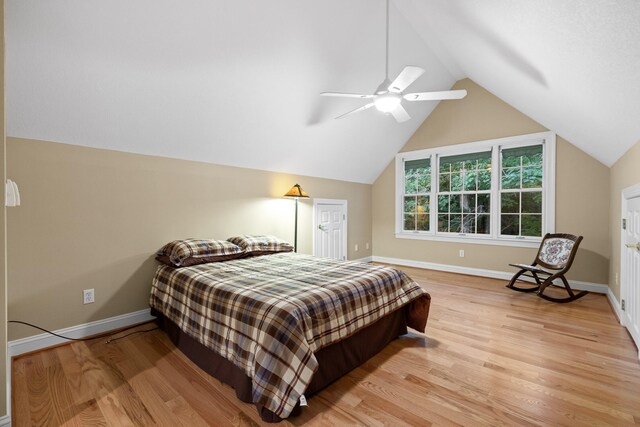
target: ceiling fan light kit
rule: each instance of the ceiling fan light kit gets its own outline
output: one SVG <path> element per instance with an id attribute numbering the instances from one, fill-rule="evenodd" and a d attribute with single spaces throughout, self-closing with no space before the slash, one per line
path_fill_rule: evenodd
<path id="1" fill-rule="evenodd" d="M 373 99 L 373 101 L 363 106 L 336 117 L 337 120 L 367 109 L 373 106 L 379 111 L 386 114 L 390 114 L 400 123 L 408 120 L 411 118 L 402 105 L 402 100 L 413 101 L 434 101 L 456 99 L 463 99 L 467 94 L 466 90 L 457 90 L 430 92 L 414 93 L 404 94 L 404 91 L 426 71 L 423 68 L 415 66 L 405 66 L 398 76 L 391 82 L 388 77 L 389 49 L 389 0 L 386 0 L 386 48 L 385 79 L 378 87 L 374 94 L 360 94 L 337 92 L 324 92 L 319 95 L 323 96 Z"/>
<path id="2" fill-rule="evenodd" d="M 377 110 L 384 113 L 389 113 L 396 109 L 401 103 L 402 99 L 399 94 L 393 93 L 387 93 L 377 97 L 374 103 Z"/>

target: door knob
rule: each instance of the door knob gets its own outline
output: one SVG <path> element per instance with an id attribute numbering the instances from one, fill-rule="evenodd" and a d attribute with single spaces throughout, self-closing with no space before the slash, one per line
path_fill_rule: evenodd
<path id="1" fill-rule="evenodd" d="M 323 231 L 327 231 L 327 230 L 324 225 L 320 224 L 319 226 L 318 224 L 318 228 Z"/>
<path id="2" fill-rule="evenodd" d="M 624 245 L 628 248 L 634 248 L 640 251 L 640 243 L 636 244 L 626 244 Z"/>

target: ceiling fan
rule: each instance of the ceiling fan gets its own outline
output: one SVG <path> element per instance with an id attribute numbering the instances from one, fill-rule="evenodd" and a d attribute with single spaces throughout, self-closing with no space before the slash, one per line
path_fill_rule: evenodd
<path id="1" fill-rule="evenodd" d="M 464 98 L 467 94 L 466 90 L 456 90 L 429 92 L 407 93 L 403 92 L 426 71 L 418 66 L 406 66 L 394 80 L 390 81 L 388 75 L 389 53 L 389 0 L 386 0 L 386 49 L 385 80 L 379 85 L 374 94 L 361 94 L 334 92 L 324 92 L 319 95 L 324 96 L 371 99 L 371 102 L 363 106 L 336 117 L 336 119 L 344 118 L 358 112 L 363 111 L 375 106 L 378 111 L 392 115 L 399 123 L 409 120 L 411 118 L 405 109 L 402 105 L 403 100 L 412 101 L 426 101 L 460 99 Z"/>

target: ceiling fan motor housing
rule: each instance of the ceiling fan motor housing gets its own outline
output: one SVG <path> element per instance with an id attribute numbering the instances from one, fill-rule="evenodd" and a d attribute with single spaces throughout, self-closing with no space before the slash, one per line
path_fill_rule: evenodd
<path id="1" fill-rule="evenodd" d="M 391 82 L 387 77 L 378 87 L 375 92 L 376 95 L 381 95 L 388 92 L 389 91 L 389 87 L 391 84 Z"/>

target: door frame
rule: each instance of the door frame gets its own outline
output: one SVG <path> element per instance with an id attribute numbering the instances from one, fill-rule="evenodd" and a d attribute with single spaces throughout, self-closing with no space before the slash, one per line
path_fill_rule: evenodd
<path id="1" fill-rule="evenodd" d="M 620 299 L 619 303 L 622 304 L 622 300 L 628 300 L 627 295 L 629 291 L 629 284 L 628 284 L 625 276 L 626 268 L 626 258 L 624 254 L 625 237 L 626 231 L 622 226 L 622 219 L 630 220 L 626 216 L 627 209 L 629 200 L 640 196 L 640 183 L 639 183 L 622 190 L 620 221 L 620 266 Z M 620 323 L 628 329 L 626 313 L 623 311 L 621 316 Z"/>
<path id="2" fill-rule="evenodd" d="M 344 222 L 343 244 L 343 251 L 345 260 L 348 260 L 348 239 L 347 235 L 348 229 L 348 201 L 341 199 L 328 199 L 314 198 L 313 210 L 312 233 L 312 252 L 313 256 L 317 256 L 316 251 L 316 230 L 318 225 L 317 222 L 317 205 L 339 205 L 343 206 L 345 217 Z"/>

